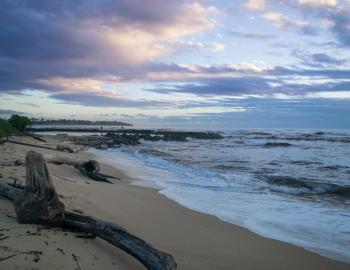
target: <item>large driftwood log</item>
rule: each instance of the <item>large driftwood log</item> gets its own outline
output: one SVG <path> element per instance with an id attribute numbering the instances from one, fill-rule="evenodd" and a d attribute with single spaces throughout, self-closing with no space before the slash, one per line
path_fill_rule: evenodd
<path id="1" fill-rule="evenodd" d="M 176 270 L 177 265 L 173 257 L 169 254 L 156 249 L 143 240 L 131 234 L 121 227 L 117 225 L 91 217 L 69 212 L 65 212 L 63 226 L 67 228 L 71 228 L 77 231 L 79 231 L 93 234 L 103 239 L 113 245 L 118 247 L 138 260 L 149 270 Z M 12 201 L 16 200 L 22 196 L 23 192 L 21 190 L 11 186 L 0 183 L 0 195 Z"/>
<path id="2" fill-rule="evenodd" d="M 51 147 L 40 145 L 33 144 L 21 142 L 17 141 L 10 140 L 6 141 L 10 143 L 17 144 L 27 146 L 46 149 L 58 151 L 60 151 L 56 149 Z"/>
<path id="3" fill-rule="evenodd" d="M 17 134 L 17 135 L 21 135 L 31 137 L 36 140 L 40 141 L 41 142 L 47 142 L 46 140 L 42 138 L 42 136 L 27 132 L 21 134 Z"/>
<path id="4" fill-rule="evenodd" d="M 15 201 L 14 205 L 17 216 L 20 223 L 27 223 L 46 224 L 54 226 L 59 226 L 63 222 L 64 210 L 64 205 L 59 199 L 52 182 L 51 176 L 48 170 L 47 164 L 42 154 L 32 151 L 28 151 L 26 158 L 26 184 L 24 190 L 23 195 Z"/>
<path id="5" fill-rule="evenodd" d="M 6 141 L 8 142 L 21 145 L 33 147 L 46 149 L 63 152 L 66 151 L 70 153 L 76 153 L 85 148 L 76 149 L 71 148 L 73 147 L 61 145 L 57 145 L 56 148 L 54 148 L 47 146 L 34 144 L 22 142 L 10 140 Z"/>
<path id="6" fill-rule="evenodd" d="M 99 172 L 100 170 L 100 166 L 98 161 L 94 160 L 78 159 L 69 157 L 61 156 L 54 156 L 48 155 L 44 157 L 48 163 L 52 163 L 55 164 L 60 165 L 64 164 L 72 166 L 76 168 L 82 167 L 84 166 L 88 170 L 92 172 Z"/>
<path id="7" fill-rule="evenodd" d="M 106 182 L 111 183 L 113 183 L 106 178 L 114 178 L 107 175 L 99 173 L 100 169 L 100 166 L 98 161 L 94 160 L 83 160 L 60 156 L 49 156 L 48 155 L 47 160 L 49 163 L 53 163 L 59 165 L 64 164 L 68 165 L 73 166 L 77 169 L 83 174 L 96 181 Z"/>
<path id="8" fill-rule="evenodd" d="M 118 247 L 138 260 L 148 269 L 157 270 L 163 269 L 164 270 L 169 270 L 176 269 L 177 266 L 175 261 L 171 255 L 160 251 L 154 248 L 143 240 L 131 234 L 121 227 L 117 225 L 91 217 L 69 212 L 66 212 L 64 221 L 64 225 L 69 228 L 76 229 L 95 235 Z"/>

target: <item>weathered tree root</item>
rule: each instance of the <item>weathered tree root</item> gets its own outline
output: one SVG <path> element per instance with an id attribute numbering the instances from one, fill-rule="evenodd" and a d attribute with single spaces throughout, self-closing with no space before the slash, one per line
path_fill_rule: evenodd
<path id="1" fill-rule="evenodd" d="M 64 214 L 64 218 L 62 226 L 79 231 L 92 234 L 103 239 L 113 245 L 121 249 L 135 258 L 143 264 L 148 270 L 176 270 L 177 265 L 173 257 L 169 254 L 156 249 L 143 240 L 131 234 L 121 227 L 115 224 L 91 217 L 66 211 Z M 14 187 L 0 183 L 0 195 L 12 201 L 22 197 L 23 191 Z"/>

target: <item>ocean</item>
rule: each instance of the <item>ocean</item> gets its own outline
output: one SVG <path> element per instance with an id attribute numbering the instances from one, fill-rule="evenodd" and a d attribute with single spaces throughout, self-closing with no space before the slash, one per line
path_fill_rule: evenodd
<path id="1" fill-rule="evenodd" d="M 221 140 L 190 140 L 186 142 L 177 142 L 161 141 L 153 142 L 143 141 L 140 145 L 123 147 L 104 151 L 93 149 L 89 150 L 99 157 L 102 161 L 125 169 L 130 173 L 136 184 L 157 187 L 160 193 L 184 206 L 197 211 L 210 214 L 228 222 L 244 227 L 262 236 L 288 242 L 334 259 L 350 262 L 350 130 L 288 130 L 246 129 L 219 132 L 225 137 Z"/>

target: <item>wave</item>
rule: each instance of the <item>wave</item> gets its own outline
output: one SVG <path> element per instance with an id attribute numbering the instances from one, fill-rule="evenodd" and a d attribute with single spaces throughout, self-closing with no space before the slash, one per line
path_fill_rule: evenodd
<path id="1" fill-rule="evenodd" d="M 300 160 L 293 160 L 289 161 L 290 164 L 299 165 L 321 165 L 322 163 L 323 162 L 316 161 Z"/>
<path id="2" fill-rule="evenodd" d="M 284 133 L 279 133 L 273 132 L 273 133 L 254 131 L 249 132 L 245 131 L 240 131 L 234 135 L 224 137 L 229 138 L 246 138 L 256 140 L 275 140 L 298 141 L 316 141 L 338 143 L 350 143 L 350 138 L 349 133 L 342 133 L 322 132 L 322 131 L 310 133 L 296 133 L 292 134 Z"/>
<path id="3" fill-rule="evenodd" d="M 288 186 L 289 187 L 303 189 L 304 191 L 300 193 L 306 194 L 304 193 L 319 194 L 332 195 L 339 196 L 347 198 L 350 198 L 350 186 L 342 186 L 334 184 L 327 183 L 323 183 L 312 181 L 314 180 L 300 178 L 300 179 L 289 176 L 277 176 L 273 175 L 267 177 L 268 183 L 276 185 Z"/>
<path id="4" fill-rule="evenodd" d="M 220 164 L 218 165 L 213 166 L 214 169 L 223 170 L 229 171 L 230 170 L 238 170 L 242 171 L 245 170 L 249 170 L 249 168 L 248 167 L 237 164 L 235 165 Z M 238 162 L 241 163 L 247 163 L 245 162 Z"/>
<path id="5" fill-rule="evenodd" d="M 262 146 L 267 147 L 288 147 L 293 146 L 293 145 L 289 143 L 279 142 L 268 142 L 266 143 Z"/>
<path id="6" fill-rule="evenodd" d="M 330 166 L 324 166 L 319 168 L 322 170 L 334 170 L 332 171 L 337 170 L 347 169 L 350 167 L 346 166 L 334 165 L 328 165 Z"/>

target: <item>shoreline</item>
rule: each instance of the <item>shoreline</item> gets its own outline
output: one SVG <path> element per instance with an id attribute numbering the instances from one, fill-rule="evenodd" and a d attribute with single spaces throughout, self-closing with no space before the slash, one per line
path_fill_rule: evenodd
<path id="1" fill-rule="evenodd" d="M 119 169 L 103 163 L 101 171 L 120 177 L 121 181 L 115 180 L 113 185 L 91 181 L 81 175 L 72 168 L 50 164 L 49 169 L 53 176 L 55 185 L 68 209 L 80 209 L 85 213 L 111 221 L 116 223 L 149 242 L 156 247 L 172 254 L 179 265 L 178 269 L 297 269 L 349 269 L 349 264 L 332 260 L 294 245 L 260 236 L 248 230 L 208 214 L 198 212 L 187 208 L 161 194 L 158 189 L 135 185 L 132 178 L 124 168 Z M 143 269 L 136 262 L 127 255 L 98 240 L 86 241 L 82 247 L 73 236 L 68 242 L 74 248 L 81 251 L 82 264 L 84 269 L 116 269 L 116 264 L 102 265 L 96 268 L 96 264 L 92 265 L 85 254 L 92 250 L 100 257 L 106 258 L 120 264 L 118 269 Z M 12 156 L 20 158 L 30 147 L 8 144 L 0 146 L 1 153 L 8 159 Z M 64 262 L 56 262 L 53 254 L 47 254 L 50 260 L 43 260 L 38 263 L 33 262 L 33 267 L 59 269 L 57 265 Z M 2 168 L 4 178 L 10 175 L 23 179 L 23 168 Z M 7 209 L 0 212 L 0 224 L 2 229 L 9 222 L 3 213 L 12 209 L 2 198 L 1 205 Z M 14 236 L 2 242 L 13 248 L 19 248 L 22 241 L 16 240 Z M 77 157 L 92 157 L 91 153 L 82 152 L 73 155 Z M 3 262 L 7 269 L 14 269 L 10 259 Z M 37 152 L 53 154 L 51 150 L 32 148 Z M 49 143 L 55 144 L 58 139 L 54 136 L 47 136 Z M 48 230 L 47 235 L 48 239 L 54 238 L 54 233 Z M 25 264 L 21 265 L 19 259 L 17 269 L 24 269 Z M 69 179 L 75 182 L 62 181 L 59 177 Z M 63 243 L 65 239 L 55 239 L 55 242 Z M 21 225 L 16 225 L 17 231 L 21 231 Z M 38 236 L 38 241 L 42 242 L 42 237 Z M 24 225 L 25 227 L 38 227 L 30 225 Z M 9 223 L 15 226 L 15 220 Z M 29 141 L 31 138 L 22 138 Z M 70 155 L 65 152 L 61 155 Z M 31 244 L 36 245 L 35 241 Z"/>
<path id="2" fill-rule="evenodd" d="M 131 178 L 130 183 L 132 185 L 149 188 L 157 191 L 158 194 L 175 203 L 182 207 L 198 213 L 214 217 L 223 222 L 248 230 L 248 231 L 264 238 L 278 241 L 298 247 L 327 258 L 333 260 L 349 264 L 350 262 L 349 257 L 335 252 L 315 246 L 309 246 L 305 243 L 299 243 L 294 239 L 279 235 L 278 237 L 272 233 L 261 232 L 253 227 L 249 227 L 239 224 L 239 221 L 223 217 L 210 211 L 206 211 L 197 205 L 193 204 L 189 204 L 187 200 L 182 200 L 177 196 L 172 194 L 167 187 L 163 186 L 156 180 L 150 180 L 151 176 L 148 171 L 147 177 L 141 176 L 134 172 L 135 168 L 139 165 L 130 165 L 130 163 L 134 161 L 125 160 L 126 156 L 121 156 L 119 151 L 113 152 L 113 155 L 118 162 L 119 163 L 113 164 L 113 162 L 107 163 L 111 159 L 110 155 L 106 156 L 104 155 L 106 150 L 93 149 L 90 153 L 102 162 L 111 166 L 121 167 L 128 177 Z M 148 165 L 142 164 L 141 166 L 148 170 L 149 168 L 153 175 L 158 175 L 162 169 L 150 167 Z M 119 162 L 122 158 L 123 162 Z"/>

